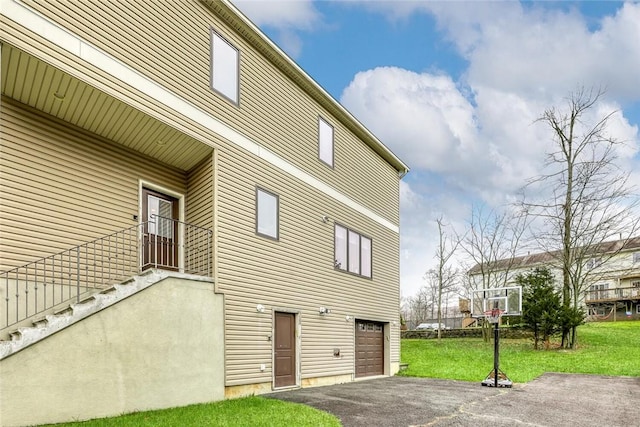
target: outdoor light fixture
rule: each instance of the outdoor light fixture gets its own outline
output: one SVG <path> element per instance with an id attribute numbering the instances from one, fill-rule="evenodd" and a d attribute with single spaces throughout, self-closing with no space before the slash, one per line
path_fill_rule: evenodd
<path id="1" fill-rule="evenodd" d="M 325 215 L 322 216 L 322 220 L 324 223 L 328 223 L 329 219 L 329 217 Z"/>
<path id="2" fill-rule="evenodd" d="M 353 318 L 352 316 L 348 315 L 346 315 L 345 318 L 346 321 L 348 322 L 352 320 Z"/>
<path id="3" fill-rule="evenodd" d="M 260 313 L 263 313 L 265 311 L 265 307 L 261 304 L 258 304 L 256 307 L 256 311 Z"/>
<path id="4" fill-rule="evenodd" d="M 319 308 L 319 314 L 322 315 L 330 314 L 332 309 L 322 306 L 320 307 Z"/>

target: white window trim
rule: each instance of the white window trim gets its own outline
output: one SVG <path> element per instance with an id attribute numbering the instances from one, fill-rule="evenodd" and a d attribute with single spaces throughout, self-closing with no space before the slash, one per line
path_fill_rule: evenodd
<path id="1" fill-rule="evenodd" d="M 143 198 L 143 187 L 172 197 L 178 200 L 179 212 L 178 216 L 181 223 L 185 222 L 185 195 L 151 182 L 139 179 L 138 182 L 138 225 L 147 220 L 142 216 L 143 206 L 142 208 Z M 178 228 L 178 239 L 179 243 L 178 248 L 178 267 L 180 272 L 184 272 L 184 251 L 182 242 L 184 242 L 184 226 L 180 224 Z M 142 265 L 142 253 L 140 250 L 139 259 L 139 265 Z M 139 239 L 142 239 L 142 228 L 139 226 Z"/>

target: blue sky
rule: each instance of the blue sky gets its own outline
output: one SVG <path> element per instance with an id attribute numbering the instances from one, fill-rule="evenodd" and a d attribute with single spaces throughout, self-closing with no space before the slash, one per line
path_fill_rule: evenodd
<path id="1" fill-rule="evenodd" d="M 499 209 L 509 205 L 526 180 L 541 173 L 545 153 L 550 148 L 550 131 L 534 121 L 550 106 L 562 106 L 563 99 L 580 86 L 606 88 L 606 93 L 593 111 L 593 119 L 615 110 L 609 128 L 611 135 L 626 143 L 619 153 L 620 166 L 632 172 L 631 182 L 640 185 L 640 154 L 640 2 L 579 1 L 389 1 L 237 0 L 233 2 L 297 63 L 413 169 L 401 183 L 401 296 L 413 296 L 423 284 L 423 273 L 436 265 L 434 254 L 437 237 L 435 219 L 442 215 L 451 227 L 463 231 L 473 205 Z"/>

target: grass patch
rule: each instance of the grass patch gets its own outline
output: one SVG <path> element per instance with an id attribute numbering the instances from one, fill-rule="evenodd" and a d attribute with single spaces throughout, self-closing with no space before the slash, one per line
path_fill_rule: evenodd
<path id="1" fill-rule="evenodd" d="M 111 418 L 106 418 L 74 423 L 55 424 L 55 426 L 119 427 L 132 426 L 150 426 L 159 427 L 190 426 L 240 427 L 253 426 L 303 426 L 314 427 L 318 426 L 335 427 L 341 426 L 339 419 L 330 414 L 304 405 L 259 397 L 249 397 L 206 404 L 191 405 L 185 407 L 134 413 Z"/>
<path id="2" fill-rule="evenodd" d="M 640 376 L 640 365 L 637 361 L 637 352 L 640 347 L 640 321 L 620 321 L 622 322 L 590 323 L 580 326 L 578 330 L 578 347 L 573 350 L 534 350 L 530 339 L 500 339 L 500 368 L 516 383 L 528 382 L 545 372 L 577 373 L 622 376 Z M 402 339 L 401 353 L 403 362 L 409 364 L 408 368 L 398 375 L 407 376 L 438 378 L 468 381 L 482 381 L 493 368 L 493 342 L 487 344 L 480 338 L 451 338 L 443 339 L 439 343 L 433 339 Z"/>

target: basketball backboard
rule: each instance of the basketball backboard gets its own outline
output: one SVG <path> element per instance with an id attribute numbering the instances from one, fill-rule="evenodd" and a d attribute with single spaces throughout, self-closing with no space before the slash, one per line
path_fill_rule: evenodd
<path id="1" fill-rule="evenodd" d="M 486 312 L 495 309 L 500 309 L 502 316 L 517 316 L 522 314 L 522 287 L 518 286 L 512 287 L 507 287 L 484 289 L 472 291 L 472 302 L 471 313 L 472 317 L 484 317 Z"/>

